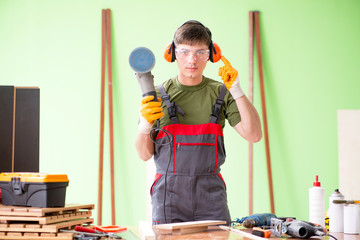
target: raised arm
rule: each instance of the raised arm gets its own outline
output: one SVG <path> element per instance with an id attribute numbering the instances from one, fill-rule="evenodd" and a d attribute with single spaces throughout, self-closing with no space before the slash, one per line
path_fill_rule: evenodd
<path id="1" fill-rule="evenodd" d="M 257 142 L 261 140 L 262 134 L 260 118 L 255 108 L 246 97 L 241 88 L 240 83 L 238 76 L 238 71 L 232 67 L 229 61 L 223 56 L 221 58 L 225 66 L 219 68 L 219 76 L 221 76 L 224 83 L 236 102 L 236 104 L 241 116 L 241 120 L 238 124 L 234 126 L 235 130 L 245 139 L 250 142 Z"/>

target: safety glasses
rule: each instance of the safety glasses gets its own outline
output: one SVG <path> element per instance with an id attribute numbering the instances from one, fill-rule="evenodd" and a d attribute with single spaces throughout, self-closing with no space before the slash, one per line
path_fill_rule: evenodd
<path id="1" fill-rule="evenodd" d="M 209 49 L 205 50 L 203 49 L 195 51 L 193 51 L 186 49 L 175 49 L 175 53 L 176 59 L 180 60 L 184 60 L 188 58 L 188 57 L 192 55 L 192 56 L 195 60 L 206 61 L 209 59 L 210 50 Z"/>

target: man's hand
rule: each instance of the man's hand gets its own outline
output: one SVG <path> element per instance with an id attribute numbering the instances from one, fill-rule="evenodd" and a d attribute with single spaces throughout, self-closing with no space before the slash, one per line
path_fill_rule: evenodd
<path id="1" fill-rule="evenodd" d="M 157 102 L 155 101 L 150 101 L 154 99 L 154 96 L 150 95 L 146 96 L 141 100 L 140 113 L 139 131 L 145 134 L 149 133 L 151 130 L 155 120 L 156 120 L 164 116 L 164 113 L 162 112 L 163 108 L 161 106 L 161 99 L 159 98 Z"/>
<path id="2" fill-rule="evenodd" d="M 225 85 L 232 95 L 234 99 L 241 98 L 244 94 L 240 86 L 240 84 L 238 76 L 238 71 L 234 68 L 233 68 L 228 60 L 223 56 L 221 58 L 222 62 L 225 64 L 224 66 L 219 68 L 219 72 L 218 75 L 221 76 L 222 80 L 223 80 Z"/>
<path id="3" fill-rule="evenodd" d="M 228 90 L 231 88 L 236 79 L 238 75 L 238 71 L 232 67 L 229 61 L 223 56 L 221 56 L 221 59 L 224 64 L 225 64 L 224 66 L 219 68 L 219 72 L 218 75 L 222 77 L 222 79 Z"/>

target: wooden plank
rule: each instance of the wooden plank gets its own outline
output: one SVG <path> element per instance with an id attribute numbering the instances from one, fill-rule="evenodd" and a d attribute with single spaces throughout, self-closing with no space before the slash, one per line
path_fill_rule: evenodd
<path id="1" fill-rule="evenodd" d="M 13 236 L 18 237 L 18 236 L 22 236 L 24 235 L 20 232 L 10 232 L 5 235 L 9 236 Z"/>
<path id="2" fill-rule="evenodd" d="M 37 239 L 44 240 L 72 240 L 73 238 L 73 234 L 71 233 L 64 234 L 64 233 L 59 234 L 55 233 L 51 234 L 44 234 L 46 235 L 40 234 L 41 235 L 37 234 L 21 233 L 7 233 L 5 232 L 0 234 L 0 239 L 3 240 L 11 240 L 39 240 Z"/>
<path id="3" fill-rule="evenodd" d="M 51 213 L 57 213 L 61 214 L 65 212 L 71 211 L 75 211 L 77 212 L 83 209 L 91 210 L 94 209 L 94 204 L 81 205 L 77 204 L 66 204 L 65 207 L 59 208 L 44 208 L 30 207 L 12 206 L 8 206 L 0 205 L 0 215 L 11 216 L 35 216 L 40 217 L 48 215 Z"/>
<path id="4" fill-rule="evenodd" d="M 265 238 L 260 237 L 248 232 L 241 230 L 233 228 L 226 226 L 219 226 L 220 228 L 221 229 L 233 232 L 238 235 L 245 237 L 245 239 L 264 240 Z"/>
<path id="5" fill-rule="evenodd" d="M 151 223 L 146 221 L 140 221 L 139 224 L 138 228 L 141 240 L 154 240 L 156 239 L 154 231 L 153 231 Z"/>
<path id="6" fill-rule="evenodd" d="M 34 237 L 38 237 L 39 235 L 39 233 L 33 232 L 27 232 L 23 233 L 23 236 Z"/>
<path id="7" fill-rule="evenodd" d="M 350 199 L 356 200 L 360 199 L 360 190 L 359 186 L 360 182 L 360 178 L 358 177 L 360 165 L 359 157 L 360 155 L 360 110 L 342 110 L 337 110 L 337 118 L 338 126 L 337 124 L 338 142 L 338 166 L 339 188 L 341 192 L 345 197 L 345 199 L 352 200 Z M 334 188 L 329 190 L 333 192 L 336 185 L 334 185 Z"/>
<path id="8" fill-rule="evenodd" d="M 254 11 L 254 20 L 255 26 L 256 44 L 257 54 L 258 66 L 260 86 L 261 100 L 261 101 L 263 121 L 265 148 L 267 168 L 268 177 L 268 181 L 270 200 L 271 213 L 275 214 L 275 208 L 273 188 L 272 175 L 271 162 L 270 153 L 269 138 L 268 131 L 267 116 L 266 109 L 265 92 L 263 72 L 262 57 L 261 45 L 260 34 L 260 26 L 259 13 L 258 11 Z"/>
<path id="9" fill-rule="evenodd" d="M 248 87 L 249 89 L 248 94 L 249 100 L 253 105 L 253 65 L 254 45 L 254 36 L 253 32 L 254 28 L 253 19 L 254 21 L 254 16 L 253 11 L 249 11 L 249 82 Z M 249 156 L 249 186 L 249 215 L 253 215 L 253 143 L 248 142 Z"/>
<path id="10" fill-rule="evenodd" d="M 93 223 L 93 219 L 91 218 L 87 218 L 89 219 L 82 219 L 71 221 L 64 222 L 53 224 L 43 225 L 42 228 L 48 230 L 43 232 L 47 232 L 50 231 L 52 232 L 55 230 L 56 233 L 59 229 L 71 227 L 76 225 L 87 224 L 91 224 Z"/>
<path id="11" fill-rule="evenodd" d="M 113 84 L 112 79 L 112 59 L 111 36 L 111 13 L 110 9 L 106 9 L 105 16 L 106 14 L 105 24 L 106 22 L 106 35 L 107 53 L 108 73 L 107 71 L 108 77 L 108 94 L 109 116 L 109 131 L 110 141 L 109 139 L 110 147 L 110 174 L 111 202 L 111 213 L 112 225 L 116 225 L 115 202 L 115 188 L 114 165 L 114 151 L 113 116 L 113 103 L 112 88 Z"/>
<path id="12" fill-rule="evenodd" d="M 18 213 L 22 213 L 22 214 L 27 212 L 27 209 L 21 209 L 17 208 L 13 210 Z"/>
<path id="13" fill-rule="evenodd" d="M 63 214 L 52 216 L 39 217 L 25 216 L 0 216 L 0 220 L 7 221 L 7 223 L 10 223 L 14 221 L 28 222 L 29 221 L 33 222 L 37 222 L 40 224 L 48 224 L 66 221 L 77 219 L 85 217 L 89 217 L 92 215 L 91 211 L 87 211 L 86 215 L 80 212 L 71 215 L 69 214 Z"/>
<path id="14" fill-rule="evenodd" d="M 207 220 L 209 221 L 194 221 L 177 223 L 167 224 L 154 225 L 153 228 L 155 232 L 158 232 L 164 230 L 169 230 L 174 234 L 182 234 L 199 232 L 204 231 L 208 229 L 208 226 L 217 225 L 222 225 L 226 224 L 226 221 Z"/>
<path id="15" fill-rule="evenodd" d="M 55 233 L 59 231 L 59 229 L 68 228 L 78 225 L 88 224 L 92 224 L 94 219 L 88 218 L 84 219 L 80 219 L 72 221 L 69 221 L 51 224 L 42 225 L 40 224 L 26 224 L 22 227 L 16 227 L 11 225 L 13 224 L 1 224 L 0 227 L 0 233 L 3 232 L 27 232 L 48 233 Z"/>
<path id="16" fill-rule="evenodd" d="M 193 233 L 205 231 L 208 229 L 208 226 L 201 226 L 199 227 L 184 228 L 176 229 L 173 230 L 173 234 L 180 234 L 178 235 Z"/>
<path id="17" fill-rule="evenodd" d="M 12 228 L 24 228 L 25 226 L 25 224 L 9 224 L 9 227 Z"/>
<path id="18" fill-rule="evenodd" d="M 226 224 L 226 221 L 208 220 L 204 220 L 206 221 L 196 221 L 182 222 L 178 223 L 164 224 L 154 225 L 153 228 L 164 229 L 171 229 L 171 230 L 175 229 L 188 228 L 206 226 L 217 225 Z"/>
<path id="19" fill-rule="evenodd" d="M 36 228 L 37 229 L 42 228 L 42 225 L 40 224 L 29 224 L 31 225 L 27 224 L 23 227 L 26 228 Z"/>
<path id="20" fill-rule="evenodd" d="M 102 39 L 101 62 L 101 84 L 100 117 L 100 129 L 99 152 L 99 157 L 98 180 L 98 200 L 97 223 L 100 227 L 102 224 L 102 209 L 103 187 L 103 175 L 104 143 L 104 131 L 105 109 L 105 71 L 106 41 L 105 22 L 106 14 L 105 9 L 102 9 Z"/>
<path id="21" fill-rule="evenodd" d="M 40 236 L 47 237 L 55 237 L 56 235 L 56 233 L 41 233 Z"/>

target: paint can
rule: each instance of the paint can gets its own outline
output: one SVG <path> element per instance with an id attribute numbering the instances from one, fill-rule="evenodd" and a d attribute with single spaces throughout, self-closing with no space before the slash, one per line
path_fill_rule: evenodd
<path id="1" fill-rule="evenodd" d="M 344 206 L 344 233 L 347 234 L 359 234 L 360 232 L 360 205 L 358 204 L 349 204 Z"/>

